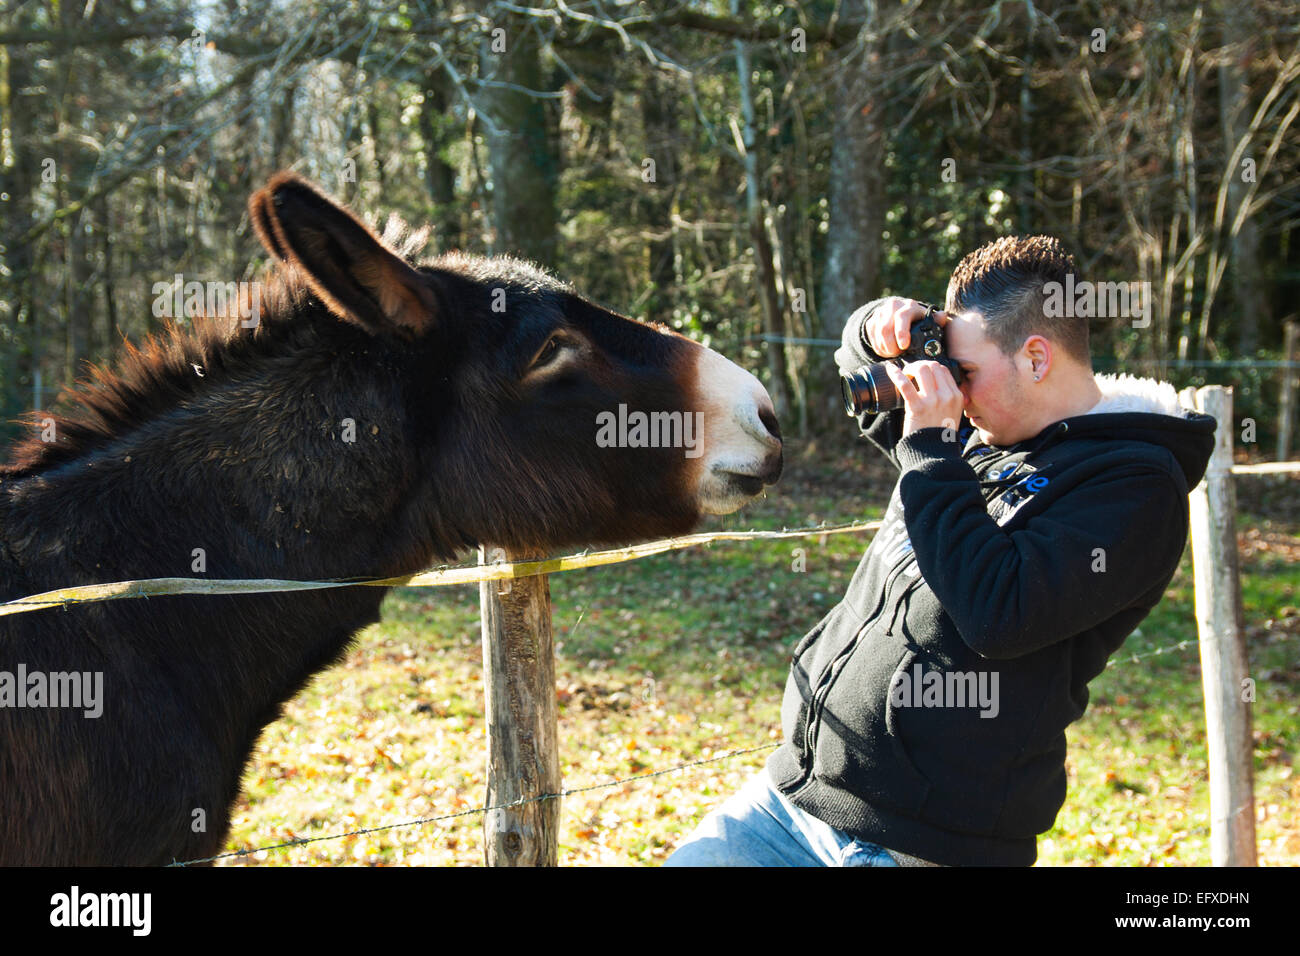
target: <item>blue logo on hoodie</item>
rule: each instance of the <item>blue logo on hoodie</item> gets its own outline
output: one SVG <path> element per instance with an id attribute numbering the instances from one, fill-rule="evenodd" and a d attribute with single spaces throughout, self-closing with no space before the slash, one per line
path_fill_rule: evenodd
<path id="1" fill-rule="evenodd" d="M 1030 469 L 1030 473 L 1023 476 L 998 497 L 1009 507 L 996 517 L 1000 525 L 1004 522 L 1029 498 L 1047 486 L 1050 480 L 1047 476 L 1032 473 L 1034 467 L 1023 462 L 1020 467 Z M 1016 466 L 1007 466 L 996 477 L 1009 476 Z"/>

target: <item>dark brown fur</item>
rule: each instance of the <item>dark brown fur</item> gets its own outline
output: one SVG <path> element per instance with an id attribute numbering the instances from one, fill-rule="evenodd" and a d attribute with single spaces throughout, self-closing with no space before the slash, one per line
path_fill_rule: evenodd
<path id="1" fill-rule="evenodd" d="M 618 407 L 691 409 L 695 403 L 691 342 L 598 308 L 525 262 L 449 255 L 414 268 L 345 212 L 292 176 L 280 176 L 249 202 L 254 224 L 270 252 L 285 261 L 267 285 L 257 328 L 220 318 L 197 321 L 195 331 L 172 330 L 72 392 L 50 443 L 35 435 L 18 444 L 0 473 L 0 598 L 7 600 L 61 586 L 164 576 L 323 578 L 398 574 L 447 560 L 476 543 L 547 549 L 639 539 L 687 531 L 699 518 L 690 491 L 692 462 L 673 449 L 601 449 L 593 441 L 596 413 Z M 360 588 L 251 596 L 182 596 L 92 604 L 0 618 L 0 670 L 103 672 L 103 713 L 97 720 L 71 709 L 0 707 L 0 864 L 159 864 L 211 855 L 222 848 L 242 772 L 259 733 L 313 674 L 339 659 L 356 631 L 377 619 L 383 590 Z M 557 375 L 528 374 L 529 363 L 557 329 L 583 349 Z M 506 289 L 506 312 L 493 311 L 493 289 Z M 341 441 L 344 419 L 355 421 L 355 443 Z M 206 553 L 206 573 L 192 571 L 193 551 Z M 206 829 L 195 833 L 196 809 L 206 814 Z"/>

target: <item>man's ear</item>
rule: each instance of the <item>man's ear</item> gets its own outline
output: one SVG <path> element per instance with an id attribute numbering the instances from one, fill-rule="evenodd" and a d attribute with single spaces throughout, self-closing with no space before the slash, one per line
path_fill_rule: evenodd
<path id="1" fill-rule="evenodd" d="M 1047 374 L 1052 362 L 1052 349 L 1050 341 L 1041 335 L 1032 335 L 1025 340 L 1022 350 L 1029 362 L 1030 366 L 1028 370 L 1032 376 L 1036 376 L 1035 381 L 1039 380 Z"/>
<path id="2" fill-rule="evenodd" d="M 411 338 L 427 332 L 437 320 L 437 299 L 426 277 L 390 249 L 364 224 L 302 179 L 288 172 L 279 174 L 250 198 L 248 205 L 251 221 L 263 244 L 272 255 L 303 270 L 313 291 L 338 317 L 359 325 L 374 334 L 390 330 Z"/>

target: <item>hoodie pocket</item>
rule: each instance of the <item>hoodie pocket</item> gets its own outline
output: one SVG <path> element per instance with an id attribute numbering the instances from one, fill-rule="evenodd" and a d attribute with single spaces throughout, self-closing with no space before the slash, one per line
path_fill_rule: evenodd
<path id="1" fill-rule="evenodd" d="M 812 695 L 811 655 L 809 651 L 815 641 L 821 636 L 833 614 L 833 610 L 799 641 L 793 650 L 790 672 L 784 690 L 781 708 L 781 721 L 785 740 L 795 746 L 799 753 L 801 766 L 804 762 L 803 742 L 806 731 L 809 705 Z"/>
<path id="2" fill-rule="evenodd" d="M 890 705 L 893 729 L 915 768 L 933 786 L 922 817 L 951 831 L 1024 838 L 1047 829 L 1060 805 L 1054 796 L 1063 782 L 1063 737 L 1057 750 L 1050 702 L 1059 698 L 1059 650 L 1054 648 L 1013 660 L 987 660 L 953 644 L 940 656 L 922 651 L 909 678 L 910 706 Z"/>
<path id="3" fill-rule="evenodd" d="M 893 749 L 901 765 L 905 767 L 909 775 L 920 781 L 924 782 L 926 790 L 930 790 L 930 782 L 915 764 L 909 751 L 906 739 L 900 726 L 901 708 L 897 705 L 894 690 L 898 682 L 916 663 L 918 656 L 916 650 L 909 650 L 905 654 L 891 676 L 888 694 L 886 698 L 886 729 Z"/>
<path id="4" fill-rule="evenodd" d="M 899 704 L 892 693 L 887 710 L 890 732 L 913 772 L 928 784 L 930 797 L 921 816 L 930 823 L 951 831 L 985 834 L 992 833 L 1003 813 L 1006 796 L 1007 760 L 989 745 L 989 734 L 997 729 L 973 707 L 953 707 L 951 700 L 943 699 L 936 705 L 926 699 L 924 690 L 917 687 L 919 675 L 927 673 L 916 654 L 909 654 L 899 669 L 897 679 L 910 681 L 910 700 Z M 944 680 L 946 672 L 932 669 L 928 672 Z"/>
<path id="5" fill-rule="evenodd" d="M 820 713 L 820 727 L 816 744 L 817 775 L 823 779 L 880 806 L 905 813 L 918 814 L 930 793 L 930 783 L 918 772 L 894 726 L 889 690 L 897 673 L 910 664 L 915 654 L 903 646 L 901 637 L 876 627 L 866 634 L 833 678 L 834 682 Z"/>
<path id="6" fill-rule="evenodd" d="M 1008 772 L 1007 794 L 998 830 L 1014 836 L 1031 837 L 1050 829 L 1066 797 L 1067 781 L 1065 766 L 1067 743 L 1065 727 L 1082 712 L 1070 697 L 1070 657 L 1059 647 L 1049 670 L 1050 677 L 1041 680 L 1043 699 L 1028 727 L 1025 740 Z"/>

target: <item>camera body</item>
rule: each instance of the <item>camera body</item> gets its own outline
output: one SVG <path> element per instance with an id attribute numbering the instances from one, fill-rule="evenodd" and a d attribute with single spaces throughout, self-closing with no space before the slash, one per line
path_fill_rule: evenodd
<path id="1" fill-rule="evenodd" d="M 901 368 L 906 361 L 934 360 L 946 366 L 959 386 L 963 380 L 959 363 L 947 356 L 944 331 L 933 315 L 938 311 L 934 306 L 922 303 L 926 310 L 924 316 L 913 322 L 910 328 L 909 346 L 896 359 L 865 365 L 841 377 L 841 390 L 847 414 L 852 417 L 865 413 L 887 412 L 903 406 L 904 401 L 884 367 L 887 363 Z"/>

